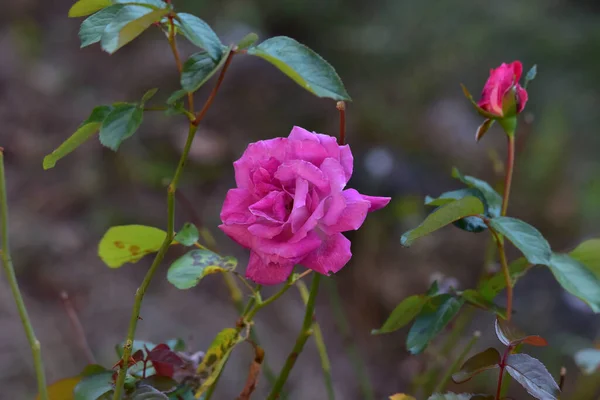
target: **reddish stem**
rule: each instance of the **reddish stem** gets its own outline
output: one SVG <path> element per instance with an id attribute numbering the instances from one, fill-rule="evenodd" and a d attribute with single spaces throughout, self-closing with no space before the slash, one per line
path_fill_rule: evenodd
<path id="1" fill-rule="evenodd" d="M 345 143 L 345 132 L 346 128 L 345 113 L 345 102 L 341 101 L 337 102 L 336 107 L 338 109 L 340 116 L 339 138 L 338 141 L 340 145 L 344 145 Z"/>
<path id="2" fill-rule="evenodd" d="M 210 107 L 221 85 L 227 70 L 235 53 L 234 51 L 230 51 L 226 60 L 222 68 L 216 84 L 203 107 L 196 115 L 196 117 L 192 123 L 196 127 L 201 121 Z"/>
<path id="3" fill-rule="evenodd" d="M 505 178 L 503 199 L 501 215 L 504 216 L 506 215 L 510 193 L 511 188 L 515 157 L 515 140 L 514 135 L 507 135 L 508 139 L 508 150 L 507 159 L 506 174 Z"/>
<path id="4" fill-rule="evenodd" d="M 174 18 L 171 14 L 168 17 L 170 25 L 169 35 L 168 40 L 174 57 L 179 74 L 181 75 L 183 67 L 180 56 L 177 48 L 176 41 Z M 194 114 L 194 105 L 193 96 L 192 92 L 187 94 L 188 102 L 188 106 L 190 113 Z"/>
<path id="5" fill-rule="evenodd" d="M 503 377 L 506 365 L 506 360 L 508 356 L 511 352 L 513 347 L 510 344 L 505 350 L 505 351 L 499 364 L 500 369 L 498 383 L 496 395 L 495 400 L 500 400 L 502 385 Z"/>

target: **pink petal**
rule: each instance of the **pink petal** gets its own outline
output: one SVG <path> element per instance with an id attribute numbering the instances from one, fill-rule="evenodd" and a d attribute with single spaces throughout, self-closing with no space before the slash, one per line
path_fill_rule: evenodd
<path id="1" fill-rule="evenodd" d="M 251 223 L 256 219 L 250 212 L 248 208 L 254 201 L 254 199 L 250 192 L 246 189 L 231 189 L 227 192 L 220 215 L 222 221 L 227 224 L 236 224 Z"/>
<path id="2" fill-rule="evenodd" d="M 280 263 L 274 263 L 272 262 L 264 263 L 260 256 L 256 252 L 251 252 L 249 261 L 245 276 L 258 284 L 267 285 L 273 285 L 285 282 L 293 270 L 294 263 L 284 261 Z"/>
<path id="3" fill-rule="evenodd" d="M 380 209 L 388 205 L 391 199 L 390 197 L 379 197 L 375 196 L 361 195 L 363 199 L 368 200 L 371 204 L 368 212 L 372 212 Z"/>
<path id="4" fill-rule="evenodd" d="M 249 226 L 248 229 L 249 233 L 250 233 L 261 238 L 270 239 L 280 234 L 284 230 L 284 225 L 282 224 L 269 225 L 265 223 L 256 223 Z"/>
<path id="5" fill-rule="evenodd" d="M 268 221 L 278 223 L 283 223 L 286 217 L 286 206 L 287 194 L 283 192 L 272 191 L 266 196 L 248 207 L 250 211 L 253 215 L 266 219 Z"/>
<path id="6" fill-rule="evenodd" d="M 345 266 L 352 256 L 350 249 L 350 241 L 340 233 L 326 237 L 328 238 L 324 241 L 321 247 L 311 253 L 300 262 L 303 266 L 325 275 L 338 272 L 341 268 Z"/>
<path id="7" fill-rule="evenodd" d="M 353 171 L 353 156 L 349 145 L 340 146 L 340 162 L 344 170 L 346 177 L 346 182 L 350 181 Z"/>
<path id="8" fill-rule="evenodd" d="M 286 241 L 274 239 L 263 239 L 257 238 L 254 241 L 252 249 L 271 257 L 278 257 L 290 260 L 295 263 L 320 246 L 322 242 L 322 239 L 312 231 L 302 239 L 297 242 L 293 243 Z"/>
<path id="9" fill-rule="evenodd" d="M 318 205 L 311 215 L 307 218 L 305 223 L 299 228 L 289 240 L 289 243 L 295 243 L 305 238 L 309 232 L 313 230 L 317 225 L 324 214 L 324 208 L 325 202 L 323 199 Z"/>
<path id="10" fill-rule="evenodd" d="M 520 79 L 522 75 L 523 69 L 522 63 L 519 61 L 514 61 L 508 66 L 512 69 L 515 83 L 519 82 Z"/>
<path id="11" fill-rule="evenodd" d="M 299 177 L 306 180 L 323 191 L 327 191 L 329 188 L 329 183 L 322 171 L 313 164 L 302 160 L 291 160 L 282 163 L 277 170 L 274 177 L 283 182 L 286 181 L 294 181 Z"/>
<path id="12" fill-rule="evenodd" d="M 318 139 L 321 144 L 327 151 L 327 156 L 335 159 L 339 161 L 340 155 L 340 147 L 335 137 L 328 135 L 315 133 Z"/>
<path id="13" fill-rule="evenodd" d="M 235 175 L 236 183 L 239 188 L 252 188 L 251 174 L 266 163 L 272 158 L 280 162 L 285 159 L 288 145 L 286 138 L 276 138 L 273 139 L 255 142 L 250 144 L 240 158 L 234 164 Z"/>
<path id="14" fill-rule="evenodd" d="M 524 109 L 528 99 L 528 94 L 526 90 L 519 85 L 517 85 L 517 112 L 520 113 Z"/>
<path id="15" fill-rule="evenodd" d="M 252 248 L 255 241 L 254 239 L 255 237 L 249 232 L 245 226 L 237 225 L 228 225 L 222 224 L 218 227 L 232 239 L 242 246 L 246 248 Z"/>
<path id="16" fill-rule="evenodd" d="M 339 219 L 342 213 L 346 207 L 346 202 L 342 191 L 342 193 L 333 194 L 325 200 L 325 213 L 322 219 L 321 218 L 321 223 L 325 225 L 334 225 Z"/>
<path id="17" fill-rule="evenodd" d="M 307 210 L 306 204 L 308 192 L 308 183 L 305 179 L 297 178 L 296 181 L 296 185 L 294 197 L 294 202 L 293 207 L 288 220 L 291 224 L 291 228 L 292 232 L 296 232 L 306 221 L 309 215 L 308 208 Z"/>
<path id="18" fill-rule="evenodd" d="M 307 130 L 303 128 L 296 126 L 294 126 L 291 131 L 288 137 L 289 139 L 294 140 L 306 140 L 310 141 L 319 142 L 319 140 L 314 133 L 310 132 Z"/>
<path id="19" fill-rule="evenodd" d="M 321 170 L 328 179 L 330 183 L 330 187 L 332 192 L 337 192 L 342 191 L 345 186 L 347 182 L 344 170 L 342 166 L 338 160 L 331 158 L 326 158 L 320 166 Z"/>
<path id="20" fill-rule="evenodd" d="M 372 204 L 354 189 L 348 189 L 342 193 L 345 202 L 345 206 L 334 224 L 326 225 L 322 225 L 321 228 L 326 234 L 334 234 L 351 230 L 357 230 L 363 223 Z"/>

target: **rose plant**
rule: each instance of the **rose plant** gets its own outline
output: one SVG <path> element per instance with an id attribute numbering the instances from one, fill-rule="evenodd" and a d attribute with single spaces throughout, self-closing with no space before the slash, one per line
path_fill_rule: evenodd
<path id="1" fill-rule="evenodd" d="M 188 121 L 188 136 L 172 180 L 167 187 L 166 229 L 134 224 L 110 227 L 99 242 L 98 255 L 110 268 L 118 268 L 154 253 L 154 258 L 135 296 L 130 322 L 123 342 L 118 345 L 114 366 L 88 365 L 79 375 L 46 385 L 40 342 L 36 339 L 14 274 L 8 240 L 8 210 L 3 155 L 0 150 L 0 212 L 2 219 L 2 262 L 32 350 L 39 395 L 41 400 L 154 399 L 211 399 L 227 361 L 238 344 L 248 343 L 255 353 L 238 399 L 250 399 L 262 370 L 269 382 L 268 400 L 281 399 L 290 374 L 309 337 L 315 337 L 322 365 L 327 399 L 335 399 L 327 351 L 315 313 L 315 303 L 321 280 L 341 270 L 351 260 L 351 243 L 342 233 L 360 228 L 368 213 L 385 207 L 391 198 L 365 195 L 346 187 L 354 169 L 353 155 L 345 139 L 345 102 L 351 100 L 334 68 L 315 52 L 289 37 L 272 37 L 256 45 L 259 37 L 251 32 L 237 43 L 225 45 L 207 23 L 196 16 L 178 11 L 170 0 L 78 0 L 68 13 L 72 17 L 85 17 L 79 32 L 82 48 L 96 43 L 109 54 L 116 52 L 150 28 L 162 31 L 169 45 L 182 87 L 154 106 L 157 89 L 151 88 L 136 101 L 96 106 L 74 134 L 42 161 L 46 170 L 96 134 L 103 145 L 117 152 L 122 142 L 137 133 L 146 112 L 161 111 Z M 523 334 L 510 320 L 513 313 L 513 285 L 536 264 L 548 267 L 565 290 L 587 303 L 594 312 L 600 312 L 600 279 L 593 272 L 600 255 L 598 239 L 585 242 L 569 253 L 554 252 L 540 231 L 524 221 L 506 215 L 515 161 L 515 139 L 518 119 L 528 101 L 527 85 L 537 74 L 533 66 L 521 87 L 522 63 L 517 61 L 492 69 L 477 103 L 463 86 L 464 93 L 484 120 L 475 137 L 479 141 L 496 120 L 506 133 L 508 147 L 502 195 L 486 182 L 453 170 L 452 174 L 460 183 L 461 188 L 425 199 L 425 205 L 435 207 L 420 225 L 402 235 L 401 244 L 408 247 L 422 237 L 451 224 L 472 234 L 486 232 L 496 251 L 486 263 L 497 258 L 502 271 L 483 275 L 476 288 L 442 290 L 436 281 L 426 293 L 412 295 L 399 304 L 375 334 L 391 333 L 411 323 L 406 342 L 408 352 L 419 355 L 434 341 L 447 337 L 438 358 L 443 360 L 415 378 L 418 398 L 434 400 L 471 399 L 507 399 L 508 374 L 532 396 L 539 399 L 558 399 L 564 383 L 564 371 L 559 384 L 540 361 L 519 351 L 523 345 L 546 346 L 545 338 Z M 211 107 L 233 59 L 244 55 L 265 59 L 312 94 L 336 101 L 340 125 L 337 138 L 295 126 L 287 137 L 268 138 L 249 145 L 233 166 L 237 187 L 230 189 L 223 201 L 220 230 L 250 252 L 245 275 L 236 272 L 237 260 L 217 253 L 208 228 L 187 223 L 175 231 L 175 195 L 199 125 Z M 180 339 L 156 344 L 135 339 L 144 296 L 170 247 L 190 248 L 170 265 L 166 279 L 181 291 L 198 285 L 206 275 L 221 274 L 239 313 L 239 319 L 221 331 L 207 349 L 188 349 Z M 293 287 L 297 287 L 305 304 L 302 327 L 281 370 L 275 374 L 268 368 L 255 326 L 255 316 Z M 484 309 L 494 316 L 497 338 L 506 346 L 502 354 L 492 347 L 467 358 L 481 334 L 476 332 L 457 355 L 451 353 L 472 317 L 471 308 Z M 450 379 L 460 384 L 491 368 L 499 370 L 495 393 L 481 395 L 445 393 Z M 588 372 L 600 367 L 600 355 L 593 351 L 578 353 L 577 360 Z M 195 108 L 195 93 L 215 75 L 215 85 L 201 108 Z M 183 61 L 176 42 L 183 37 L 200 49 Z M 506 245 L 511 242 L 524 256 L 509 263 L 506 254 Z M 262 285 L 280 285 L 274 294 L 264 299 L 261 293 Z M 376 398 L 368 380 L 360 396 L 364 399 Z M 506 306 L 497 303 L 497 296 L 506 288 Z M 390 397 L 397 400 L 415 399 L 403 393 Z M 310 289 L 303 281 L 312 274 Z M 306 270 L 293 272 L 298 265 Z M 330 286 L 335 300 L 335 286 Z"/>

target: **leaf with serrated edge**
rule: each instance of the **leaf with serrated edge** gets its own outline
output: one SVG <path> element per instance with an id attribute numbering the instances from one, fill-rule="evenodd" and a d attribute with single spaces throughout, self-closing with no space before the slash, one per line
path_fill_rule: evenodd
<path id="1" fill-rule="evenodd" d="M 557 280 L 564 289 L 588 304 L 595 313 L 600 313 L 600 279 L 583 264 L 566 254 L 554 253 L 548 266 Z"/>
<path id="2" fill-rule="evenodd" d="M 331 65 L 313 50 L 291 38 L 283 36 L 271 38 L 248 50 L 247 53 L 265 59 L 305 89 L 319 97 L 324 97 L 336 100 L 347 101 L 351 100 L 339 76 Z"/>
<path id="3" fill-rule="evenodd" d="M 181 244 L 185 246 L 192 246 L 198 241 L 199 237 L 199 232 L 194 224 L 188 222 L 184 224 L 182 228 L 177 233 L 174 238 L 174 240 Z"/>
<path id="4" fill-rule="evenodd" d="M 540 336 L 536 335 L 527 335 L 519 330 L 514 324 L 503 319 L 497 318 L 495 322 L 495 329 L 498 339 L 507 346 L 511 345 L 513 347 L 521 343 L 536 346 L 547 346 L 548 344 L 546 340 Z"/>
<path id="5" fill-rule="evenodd" d="M 495 217 L 500 216 L 502 204 L 502 196 L 495 191 L 489 183 L 474 177 L 460 174 L 462 173 L 455 167 L 452 170 L 452 177 L 457 179 L 469 187 L 479 190 L 482 194 L 485 200 L 487 207 L 486 214 L 491 217 Z"/>
<path id="6" fill-rule="evenodd" d="M 158 228 L 140 225 L 126 225 L 111 227 L 102 238 L 99 244 L 98 253 L 103 262 L 111 268 L 117 268 L 126 263 L 134 263 L 138 261 L 145 255 L 158 251 L 166 237 L 166 232 Z"/>
<path id="7" fill-rule="evenodd" d="M 169 268 L 167 275 L 167 280 L 172 284 L 179 289 L 188 289 L 197 285 L 205 276 L 216 273 L 232 271 L 237 265 L 237 260 L 231 257 L 222 257 L 208 250 L 199 249 L 190 251 L 175 261 Z"/>
<path id="8" fill-rule="evenodd" d="M 202 52 L 194 54 L 184 63 L 180 81 L 182 88 L 188 92 L 193 92 L 197 90 L 205 83 L 223 66 L 229 55 L 231 49 L 229 46 L 223 55 L 222 59 L 217 62 L 212 59 L 206 52 Z"/>
<path id="9" fill-rule="evenodd" d="M 98 131 L 102 122 L 112 109 L 112 106 L 99 106 L 94 108 L 90 115 L 69 138 L 50 154 L 45 157 L 43 161 L 43 168 L 46 170 L 54 167 L 57 161 L 69 154 L 86 141 Z"/>
<path id="10" fill-rule="evenodd" d="M 104 31 L 114 18 L 124 6 L 119 4 L 117 4 L 109 7 L 105 8 L 89 17 L 82 22 L 79 32 L 79 36 L 81 43 L 80 47 L 82 48 L 98 42 L 101 40 Z"/>
<path id="11" fill-rule="evenodd" d="M 506 359 L 506 369 L 509 374 L 526 389 L 529 394 L 541 400 L 558 400 L 560 389 L 544 365 L 538 360 L 526 354 L 510 354 Z"/>
<path id="12" fill-rule="evenodd" d="M 483 371 L 499 367 L 501 357 L 498 351 L 494 348 L 489 348 L 471 357 L 461 366 L 460 370 L 452 375 L 452 380 L 456 383 L 464 383 Z"/>
<path id="13" fill-rule="evenodd" d="M 112 0 L 79 0 L 71 7 L 68 13 L 68 17 L 80 17 L 89 15 L 112 5 Z"/>
<path id="14" fill-rule="evenodd" d="M 120 104 L 115 106 L 105 118 L 100 129 L 99 137 L 101 144 L 115 151 L 117 151 L 121 143 L 126 139 L 132 136 L 137 130 L 141 124 L 143 119 L 143 110 L 135 104 Z"/>
<path id="15" fill-rule="evenodd" d="M 194 15 L 186 13 L 178 13 L 175 20 L 176 25 L 188 40 L 197 46 L 205 50 L 213 60 L 220 60 L 223 55 L 223 45 L 217 35 L 208 24 L 201 19 Z"/>
<path id="16" fill-rule="evenodd" d="M 421 311 L 423 307 L 428 301 L 428 297 L 421 295 L 414 295 L 405 299 L 399 304 L 398 304 L 380 329 L 374 330 L 373 329 L 372 334 L 377 334 L 393 332 L 401 328 L 406 325 L 416 317 Z"/>
<path id="17" fill-rule="evenodd" d="M 490 224 L 493 229 L 504 236 L 509 240 L 520 250 L 530 263 L 535 264 L 548 265 L 552 256 L 552 252 L 549 244 L 539 231 L 534 227 L 521 220 L 510 217 L 498 217 L 490 219 Z"/>
<path id="18" fill-rule="evenodd" d="M 164 16 L 169 12 L 168 9 L 155 9 L 139 5 L 125 5 L 115 16 L 111 22 L 106 27 L 102 35 L 101 42 L 102 49 L 111 54 L 130 42 L 138 36 L 155 22 L 159 21 Z"/>
<path id="19" fill-rule="evenodd" d="M 425 236 L 466 216 L 483 214 L 484 210 L 484 206 L 478 198 L 472 196 L 468 196 L 440 207 L 435 210 L 430 214 L 426 218 L 418 227 L 403 234 L 401 238 L 401 245 L 409 247 L 413 241 L 421 237 Z"/>

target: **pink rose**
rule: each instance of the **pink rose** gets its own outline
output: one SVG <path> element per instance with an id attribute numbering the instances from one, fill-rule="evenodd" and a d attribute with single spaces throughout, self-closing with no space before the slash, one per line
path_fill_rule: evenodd
<path id="1" fill-rule="evenodd" d="M 383 208 L 391 199 L 386 197 L 374 197 L 362 195 L 353 189 L 344 189 L 353 172 L 353 158 L 349 145 L 339 146 L 334 137 L 309 132 L 299 127 L 294 127 L 288 138 L 276 138 L 250 144 L 242 156 L 234 165 L 237 188 L 228 191 L 221 213 L 223 224 L 219 227 L 237 243 L 251 250 L 246 276 L 257 283 L 269 285 L 284 282 L 292 271 L 295 264 L 300 264 L 319 273 L 327 275 L 338 271 L 351 259 L 350 242 L 341 232 L 358 229 L 364 221 L 368 212 Z"/>
<path id="2" fill-rule="evenodd" d="M 504 117 L 503 103 L 509 100 L 506 95 L 514 89 L 514 98 L 516 102 L 516 112 L 519 113 L 523 110 L 528 99 L 527 91 L 518 84 L 521 77 L 523 68 L 521 62 L 516 61 L 508 65 L 504 63 L 497 68 L 490 71 L 490 76 L 487 81 L 482 92 L 481 99 L 478 104 L 482 109 L 499 117 Z"/>

